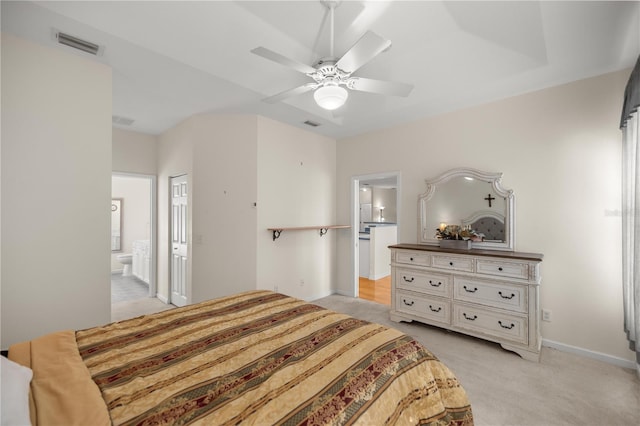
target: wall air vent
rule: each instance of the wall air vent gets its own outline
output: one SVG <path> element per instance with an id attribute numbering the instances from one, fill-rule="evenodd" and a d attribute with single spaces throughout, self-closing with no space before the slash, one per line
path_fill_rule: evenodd
<path id="1" fill-rule="evenodd" d="M 54 38 L 58 43 L 77 49 L 95 56 L 101 56 L 104 50 L 103 46 L 78 38 L 62 32 L 58 31 L 54 29 L 53 34 Z"/>
<path id="2" fill-rule="evenodd" d="M 132 125 L 133 124 L 135 120 L 133 119 L 114 115 L 112 117 L 112 123 L 117 125 L 128 126 Z"/>
<path id="3" fill-rule="evenodd" d="M 307 120 L 302 123 L 312 127 L 316 127 L 320 126 L 320 123 L 315 122 L 308 120 Z"/>

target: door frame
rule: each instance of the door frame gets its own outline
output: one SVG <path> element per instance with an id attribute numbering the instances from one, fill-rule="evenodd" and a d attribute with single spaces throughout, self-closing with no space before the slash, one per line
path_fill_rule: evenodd
<path id="1" fill-rule="evenodd" d="M 361 181 L 366 181 L 394 177 L 396 178 L 396 208 L 397 218 L 396 222 L 398 235 L 400 235 L 401 223 L 401 172 L 396 171 L 392 172 L 383 172 L 361 175 L 351 176 L 351 250 L 352 255 L 351 272 L 352 281 L 351 296 L 355 297 L 359 297 L 359 220 L 360 198 L 359 194 Z"/>
<path id="2" fill-rule="evenodd" d="M 148 297 L 158 297 L 157 290 L 157 176 L 155 175 L 137 173 L 113 171 L 111 176 L 137 178 L 141 178 L 150 180 L 150 241 L 151 250 L 149 285 Z"/>

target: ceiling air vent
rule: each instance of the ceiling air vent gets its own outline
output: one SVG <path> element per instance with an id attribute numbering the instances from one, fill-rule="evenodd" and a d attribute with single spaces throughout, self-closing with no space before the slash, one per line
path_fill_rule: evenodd
<path id="1" fill-rule="evenodd" d="M 70 35 L 56 30 L 53 31 L 55 40 L 59 43 L 82 51 L 91 54 L 95 56 L 102 56 L 103 47 L 99 45 Z"/>
<path id="2" fill-rule="evenodd" d="M 316 127 L 320 126 L 320 123 L 315 122 L 308 120 L 307 120 L 302 123 L 312 127 Z"/>
<path id="3" fill-rule="evenodd" d="M 112 123 L 115 124 L 125 126 L 129 126 L 133 124 L 135 120 L 133 119 L 114 115 L 112 117 Z"/>

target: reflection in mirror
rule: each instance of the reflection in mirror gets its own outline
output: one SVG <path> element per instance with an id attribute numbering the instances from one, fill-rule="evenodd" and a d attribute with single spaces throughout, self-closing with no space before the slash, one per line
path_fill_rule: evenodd
<path id="1" fill-rule="evenodd" d="M 466 168 L 451 170 L 432 180 L 427 180 L 427 191 L 419 198 L 420 214 L 420 225 L 419 243 L 437 245 L 442 237 L 452 237 L 471 239 L 473 248 L 501 250 L 514 250 L 514 198 L 513 191 L 502 188 L 501 181 L 502 173 L 488 173 Z"/>
<path id="2" fill-rule="evenodd" d="M 122 251 L 121 245 L 122 233 L 122 214 L 123 198 L 113 198 L 111 205 L 111 248 L 112 252 Z"/>

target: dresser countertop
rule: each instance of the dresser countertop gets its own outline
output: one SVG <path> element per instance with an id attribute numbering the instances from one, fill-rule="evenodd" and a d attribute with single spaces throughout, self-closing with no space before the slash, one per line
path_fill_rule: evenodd
<path id="1" fill-rule="evenodd" d="M 510 259 L 515 259 L 535 261 L 542 261 L 543 257 L 543 254 L 535 253 L 529 253 L 510 251 L 492 250 L 468 249 L 459 249 L 443 248 L 433 245 L 409 244 L 404 243 L 389 246 L 389 248 L 396 249 L 404 249 L 426 251 L 430 252 L 445 253 L 466 255 L 496 257 Z"/>

